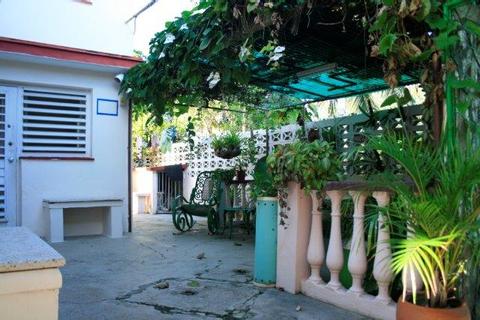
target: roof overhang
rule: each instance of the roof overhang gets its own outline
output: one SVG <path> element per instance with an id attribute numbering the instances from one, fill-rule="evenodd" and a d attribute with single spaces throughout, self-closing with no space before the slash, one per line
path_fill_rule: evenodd
<path id="1" fill-rule="evenodd" d="M 59 66 L 90 70 L 94 71 L 113 72 L 124 72 L 142 61 L 142 59 L 135 57 L 101 52 L 35 42 L 10 38 L 0 37 L 0 58 L 17 61 Z"/>

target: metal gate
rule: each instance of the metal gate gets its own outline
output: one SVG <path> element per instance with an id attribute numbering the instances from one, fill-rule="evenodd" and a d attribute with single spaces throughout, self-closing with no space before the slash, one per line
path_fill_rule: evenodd
<path id="1" fill-rule="evenodd" d="M 157 172 L 158 176 L 157 209 L 157 213 L 171 213 L 172 209 L 173 202 L 176 197 L 183 194 L 183 180 L 175 180 L 171 179 L 167 173 L 163 172 Z"/>

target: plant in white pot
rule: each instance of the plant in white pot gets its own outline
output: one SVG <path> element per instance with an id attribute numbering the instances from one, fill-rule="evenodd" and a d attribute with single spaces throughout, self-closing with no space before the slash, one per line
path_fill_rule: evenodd
<path id="1" fill-rule="evenodd" d="M 473 150 L 468 146 L 464 147 L 454 146 L 450 148 L 429 146 L 410 137 L 388 135 L 372 138 L 369 143 L 370 147 L 394 159 L 413 182 L 413 187 L 392 174 L 386 179 L 382 179 L 382 185 L 391 189 L 396 196 L 385 212 L 388 218 L 389 227 L 394 231 L 392 241 L 393 256 L 392 265 L 393 271 L 403 276 L 404 287 L 403 296 L 397 305 L 397 319 L 470 319 L 470 314 L 464 300 L 471 295 L 468 290 L 478 290 L 478 288 L 466 288 L 463 284 L 480 270 L 479 260 L 480 200 L 480 150 Z"/>

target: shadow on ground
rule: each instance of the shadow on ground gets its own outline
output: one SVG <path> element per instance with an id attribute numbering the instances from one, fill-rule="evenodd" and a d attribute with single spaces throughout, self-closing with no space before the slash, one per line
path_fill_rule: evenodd
<path id="1" fill-rule="evenodd" d="M 67 259 L 67 264 L 62 270 L 64 283 L 60 295 L 60 320 L 129 319 L 322 319 L 327 320 L 366 319 L 358 315 L 301 295 L 293 295 L 274 289 L 261 289 L 252 285 L 253 259 L 253 240 L 251 236 L 238 234 L 231 240 L 221 236 L 211 236 L 207 234 L 206 221 L 201 219 L 190 233 L 177 234 L 168 215 L 138 215 L 134 221 L 134 232 L 121 239 L 110 239 L 103 237 L 85 237 L 69 239 L 65 242 L 53 246 Z"/>

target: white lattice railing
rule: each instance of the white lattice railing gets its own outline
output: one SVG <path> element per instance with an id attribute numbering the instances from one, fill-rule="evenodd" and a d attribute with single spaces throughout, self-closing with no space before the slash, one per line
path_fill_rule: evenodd
<path id="1" fill-rule="evenodd" d="M 177 143 L 173 144 L 171 151 L 159 155 L 158 165 L 163 166 L 177 164 L 189 164 L 185 174 L 191 178 L 195 178 L 197 174 L 203 171 L 209 171 L 217 169 L 225 169 L 232 168 L 236 162 L 233 159 L 227 160 L 216 157 L 210 144 L 211 138 L 205 137 L 196 139 L 196 148 L 197 152 L 191 152 L 188 143 Z M 316 122 L 311 122 L 306 124 L 306 129 L 315 128 L 319 128 L 320 131 L 327 130 L 333 127 L 337 127 L 337 140 L 339 148 L 338 152 L 347 152 L 352 148 L 360 143 L 353 140 L 356 134 L 363 132 L 363 124 L 367 119 L 366 115 L 361 114 L 351 116 L 324 120 Z M 388 124 L 390 129 L 401 130 L 405 124 L 408 131 L 422 135 L 425 129 L 422 117 L 420 106 L 411 106 L 404 108 L 404 114 L 405 118 L 397 117 L 393 119 L 393 122 Z M 270 149 L 277 145 L 292 143 L 296 138 L 296 133 L 301 128 L 297 125 L 290 125 L 269 131 L 269 141 L 268 145 Z M 263 157 L 266 153 L 266 130 L 255 130 L 253 133 L 256 141 L 257 151 L 257 158 Z M 375 127 L 375 130 L 380 133 L 386 129 L 378 122 Z M 240 134 L 245 137 L 249 137 L 251 132 L 244 132 Z M 251 174 L 253 167 L 247 170 L 247 174 Z"/>
<path id="2" fill-rule="evenodd" d="M 383 224 L 383 217 L 379 215 L 376 251 L 374 257 L 373 277 L 379 290 L 375 296 L 365 292 L 364 281 L 367 275 L 367 259 L 364 218 L 365 204 L 368 197 L 373 197 L 381 208 L 387 206 L 390 200 L 389 193 L 383 190 L 375 191 L 368 191 L 358 183 L 331 183 L 327 188 L 326 195 L 331 201 L 331 213 L 322 213 L 320 200 L 315 191 L 308 195 L 295 183 L 290 183 L 287 202 L 289 210 L 286 228 L 279 228 L 278 234 L 277 265 L 277 286 L 291 293 L 301 292 L 306 295 L 370 317 L 381 319 L 395 319 L 396 304 L 390 298 L 389 289 L 393 276 L 390 266 L 391 261 L 390 234 Z M 341 230 L 342 221 L 341 202 L 347 200 L 353 202 L 353 228 L 350 242 L 348 259 L 344 259 L 344 241 Z M 340 274 L 346 265 L 352 278 L 352 285 L 346 289 L 340 281 Z M 329 239 L 324 239 L 323 230 L 323 214 L 329 214 L 331 218 Z"/>

